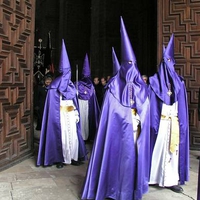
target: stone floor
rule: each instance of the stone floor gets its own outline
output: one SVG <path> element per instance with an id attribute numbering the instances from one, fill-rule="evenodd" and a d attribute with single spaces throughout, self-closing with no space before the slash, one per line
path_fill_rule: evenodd
<path id="1" fill-rule="evenodd" d="M 14 166 L 4 171 L 0 172 L 0 200 L 76 200 L 80 199 L 80 195 L 85 175 L 87 168 L 87 162 L 80 166 L 65 165 L 62 169 L 57 169 L 56 166 L 46 167 L 36 167 L 36 157 L 38 156 L 33 156 Z M 191 199 L 196 200 L 197 192 L 198 161 L 197 156 L 199 156 L 200 152 L 196 151 L 190 151 L 190 181 L 186 183 L 183 187 L 185 193 L 179 194 L 175 193 L 168 189 L 153 187 L 149 187 L 149 192 L 143 196 L 143 200 L 189 200 Z M 87 144 L 87 148 L 91 151 L 92 144 Z"/>

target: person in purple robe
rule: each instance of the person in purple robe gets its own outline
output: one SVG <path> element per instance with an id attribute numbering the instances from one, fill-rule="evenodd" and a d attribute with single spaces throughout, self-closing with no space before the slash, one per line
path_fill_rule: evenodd
<path id="1" fill-rule="evenodd" d="M 151 120 L 150 124 L 151 128 L 151 167 L 149 184 L 157 184 L 161 187 L 165 187 L 170 189 L 175 192 L 183 192 L 182 186 L 189 178 L 189 128 L 188 111 L 187 94 L 183 78 L 177 74 L 174 68 L 175 63 L 174 58 L 174 36 L 173 33 L 166 49 L 163 49 L 163 59 L 160 64 L 159 71 L 153 76 L 149 78 L 150 106 Z"/>
<path id="2" fill-rule="evenodd" d="M 121 17 L 121 56 L 122 60 L 120 69 L 113 80 L 108 86 L 102 107 L 102 111 L 96 138 L 93 147 L 83 187 L 81 199 L 94 199 L 103 200 L 107 198 L 118 200 L 138 200 L 142 198 L 142 195 L 148 191 L 149 165 L 149 141 L 150 137 L 149 122 L 149 103 L 147 87 L 145 85 L 138 70 L 134 53 L 124 25 L 123 19 Z"/>
<path id="3" fill-rule="evenodd" d="M 91 79 L 91 75 L 88 56 L 86 53 L 83 65 L 82 76 L 81 80 L 80 80 L 76 83 L 78 92 L 78 98 L 80 114 L 81 129 L 82 135 L 84 141 L 93 141 L 95 137 L 98 125 L 100 113 L 100 110 L 95 90 L 94 86 Z"/>
<path id="4" fill-rule="evenodd" d="M 87 152 L 85 146 L 84 142 L 81 135 L 80 123 L 79 118 L 79 110 L 77 98 L 76 89 L 74 85 L 71 80 L 71 69 L 65 45 L 62 39 L 62 46 L 60 62 L 59 68 L 60 74 L 57 78 L 53 80 L 51 84 L 48 88 L 44 110 L 41 133 L 40 138 L 39 148 L 37 162 L 37 166 L 43 165 L 44 166 L 48 166 L 56 164 L 57 168 L 62 168 L 63 164 L 68 164 L 79 165 L 82 161 L 86 159 Z"/>

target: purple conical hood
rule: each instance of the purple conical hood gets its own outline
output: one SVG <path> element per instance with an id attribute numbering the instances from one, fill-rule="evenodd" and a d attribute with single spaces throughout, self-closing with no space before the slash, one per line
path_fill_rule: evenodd
<path id="1" fill-rule="evenodd" d="M 83 65 L 82 74 L 82 79 L 77 82 L 76 83 L 77 87 L 78 85 L 78 98 L 84 100 L 89 100 L 92 96 L 94 93 L 94 87 L 91 79 L 91 75 L 88 56 L 86 53 Z"/>
<path id="2" fill-rule="evenodd" d="M 108 81 L 105 87 L 106 88 L 108 88 L 111 82 L 115 79 L 118 72 L 120 68 L 121 67 L 115 52 L 114 48 L 112 46 L 112 56 L 113 68 L 113 72 L 112 76 Z"/>
<path id="3" fill-rule="evenodd" d="M 125 27 L 122 17 L 120 18 L 121 20 L 120 32 L 121 34 L 121 65 L 120 72 L 124 74 L 123 75 L 122 77 L 126 79 L 126 82 L 134 81 L 132 80 L 135 79 L 136 76 L 140 78 L 137 79 L 141 79 L 142 83 L 143 81 L 140 74 L 139 70 L 138 70 L 136 58 L 131 44 Z"/>
<path id="4" fill-rule="evenodd" d="M 165 55 L 163 56 L 170 58 L 174 58 L 174 34 L 172 34 L 170 38 L 170 40 L 168 44 L 166 49 L 165 50 Z"/>
<path id="5" fill-rule="evenodd" d="M 60 56 L 59 71 L 59 72 L 63 74 L 70 73 L 70 77 L 71 75 L 71 68 L 68 56 L 66 49 L 65 43 L 63 39 L 62 40 L 61 54 Z"/>
<path id="6" fill-rule="evenodd" d="M 160 62 L 159 71 L 154 76 L 149 78 L 150 84 L 152 88 L 156 94 L 165 104 L 170 105 L 177 101 L 181 82 L 179 77 L 174 68 L 175 61 L 174 60 L 174 36 L 172 33 L 172 35 L 166 49 L 163 48 L 163 59 L 161 63 Z"/>
<path id="7" fill-rule="evenodd" d="M 82 74 L 83 77 L 90 77 L 91 75 L 89 61 L 88 56 L 86 53 L 83 65 Z"/>
<path id="8" fill-rule="evenodd" d="M 131 45 L 126 29 L 123 21 L 122 17 L 120 18 L 121 22 L 120 28 L 121 38 L 121 62 L 122 66 L 124 63 L 125 65 L 131 61 L 133 64 L 136 63 L 136 58 Z M 131 66 L 130 63 L 129 66 Z"/>
<path id="9" fill-rule="evenodd" d="M 148 95 L 147 87 L 143 80 L 137 67 L 136 58 L 131 45 L 122 17 L 121 18 L 121 31 L 120 29 L 121 35 L 121 66 L 114 80 L 109 85 L 111 93 L 118 99 L 121 104 L 125 106 L 132 107 L 142 106 Z"/>
<path id="10" fill-rule="evenodd" d="M 165 64 L 166 62 L 168 66 L 171 70 L 174 70 L 175 61 L 174 58 L 174 34 L 172 34 L 170 38 L 170 40 L 164 52 L 163 59 L 165 60 Z"/>
<path id="11" fill-rule="evenodd" d="M 120 68 L 120 65 L 117 57 L 115 51 L 113 47 L 112 48 L 112 54 L 113 68 L 113 76 L 116 75 Z"/>
<path id="12" fill-rule="evenodd" d="M 74 85 L 71 80 L 71 68 L 65 45 L 64 40 L 62 40 L 62 44 L 60 60 L 59 70 L 61 74 L 60 75 L 60 76 L 55 79 L 50 86 L 51 89 L 56 88 L 65 98 L 66 99 L 71 99 L 75 98 L 76 94 L 76 89 Z"/>

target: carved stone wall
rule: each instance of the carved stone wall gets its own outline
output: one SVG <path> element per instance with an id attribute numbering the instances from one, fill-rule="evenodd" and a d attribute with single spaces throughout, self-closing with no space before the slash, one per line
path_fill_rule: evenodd
<path id="1" fill-rule="evenodd" d="M 175 56 L 176 64 L 175 68 L 178 74 L 184 77 L 185 79 L 186 86 L 188 98 L 189 110 L 190 137 L 190 149 L 200 149 L 200 124 L 198 120 L 197 104 L 198 102 L 198 92 L 200 85 L 200 22 L 200 0 L 172 0 L 168 1 L 162 0 L 158 2 L 158 49 L 159 54 L 158 59 L 162 58 L 161 57 L 162 51 L 162 44 L 167 44 L 172 33 L 174 33 L 175 39 Z"/>
<path id="2" fill-rule="evenodd" d="M 34 34 L 35 0 L 26 0 L 22 1 L 16 0 L 2 0 L 0 4 L 0 169 L 5 168 L 12 164 L 19 161 L 32 154 L 33 148 L 33 135 L 32 112 L 33 80 L 33 74 L 32 70 L 33 64 Z"/>

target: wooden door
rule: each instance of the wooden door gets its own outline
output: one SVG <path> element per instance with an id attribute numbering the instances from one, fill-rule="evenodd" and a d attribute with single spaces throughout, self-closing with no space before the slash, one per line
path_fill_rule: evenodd
<path id="1" fill-rule="evenodd" d="M 168 42 L 172 33 L 174 33 L 175 39 L 175 56 L 176 64 L 175 68 L 178 74 L 179 74 L 185 78 L 186 87 L 188 96 L 189 115 L 190 135 L 190 149 L 200 149 L 200 124 L 198 120 L 198 92 L 200 85 L 200 0 L 157 0 L 158 6 L 157 22 L 158 24 L 158 62 L 161 57 L 162 53 L 162 44 L 167 45 Z"/>
<path id="2" fill-rule="evenodd" d="M 32 107 L 33 97 L 33 61 L 34 39 L 35 4 L 35 0 L 1 0 L 0 3 L 0 170 L 8 167 L 31 155 L 33 151 L 33 126 L 32 121 L 33 111 Z"/>

